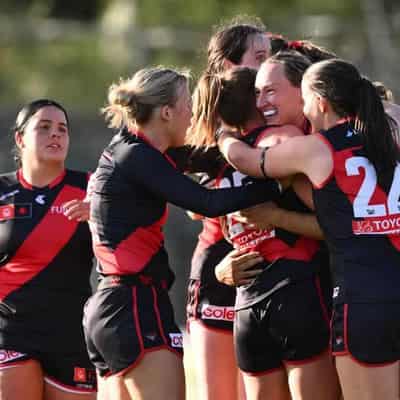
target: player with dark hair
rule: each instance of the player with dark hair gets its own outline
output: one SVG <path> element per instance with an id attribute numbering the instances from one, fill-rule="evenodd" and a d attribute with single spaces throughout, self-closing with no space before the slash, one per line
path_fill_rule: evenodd
<path id="1" fill-rule="evenodd" d="M 304 173 L 312 182 L 315 209 L 330 250 L 334 275 L 334 306 L 332 332 L 332 345 L 344 398 L 352 400 L 363 398 L 398 400 L 399 392 L 399 306 L 400 299 L 397 283 L 400 279 L 399 210 L 399 164 L 400 158 L 398 126 L 385 112 L 380 96 L 370 80 L 362 76 L 352 64 L 338 59 L 333 59 L 317 63 L 308 69 L 302 81 L 302 94 L 304 101 L 304 113 L 312 124 L 315 134 L 291 139 L 273 148 L 267 149 L 254 149 L 226 133 L 221 135 L 219 143 L 225 155 L 235 167 L 250 175 L 282 177 L 296 173 Z"/>
<path id="2" fill-rule="evenodd" d="M 43 400 L 73 400 L 95 398 L 96 374 L 87 354 L 81 323 L 84 303 L 91 293 L 89 281 L 93 256 L 89 228 L 85 222 L 89 215 L 89 204 L 84 201 L 88 178 L 88 173 L 66 169 L 64 164 L 69 145 L 69 120 L 65 109 L 56 101 L 41 99 L 25 105 L 19 113 L 13 131 L 16 145 L 15 156 L 19 170 L 0 175 L 0 352 L 0 398 Z"/>

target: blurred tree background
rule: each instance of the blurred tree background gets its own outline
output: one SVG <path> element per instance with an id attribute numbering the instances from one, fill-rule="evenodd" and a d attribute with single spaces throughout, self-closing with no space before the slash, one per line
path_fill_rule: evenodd
<path id="1" fill-rule="evenodd" d="M 99 153 L 111 136 L 99 114 L 100 107 L 105 103 L 107 87 L 120 77 L 127 77 L 140 67 L 152 64 L 164 64 L 191 68 L 195 77 L 205 65 L 205 47 L 213 27 L 240 14 L 260 17 L 270 31 L 283 34 L 291 39 L 309 39 L 334 51 L 340 56 L 356 63 L 371 79 L 383 81 L 394 93 L 398 100 L 400 96 L 400 0 L 201 0 L 104 0 L 0 0 L 0 127 L 4 133 L 0 137 L 1 154 L 0 165 L 3 171 L 14 168 L 9 152 L 11 145 L 8 133 L 19 106 L 37 97 L 50 97 L 58 100 L 70 111 L 72 123 L 72 145 L 69 165 L 77 169 L 94 169 Z M 198 226 L 186 218 L 182 212 L 172 208 L 172 223 L 168 224 L 167 234 L 171 260 L 179 276 L 174 302 L 179 304 L 179 318 L 183 321 L 184 284 Z M 179 231 L 173 228 L 179 225 Z"/>

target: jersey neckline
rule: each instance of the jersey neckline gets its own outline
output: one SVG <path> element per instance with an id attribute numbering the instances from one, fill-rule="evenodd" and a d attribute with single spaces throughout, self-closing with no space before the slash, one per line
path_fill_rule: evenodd
<path id="1" fill-rule="evenodd" d="M 19 182 L 25 189 L 32 190 L 39 189 L 43 190 L 43 189 L 47 188 L 51 189 L 60 183 L 64 178 L 66 174 L 66 169 L 63 170 L 59 176 L 58 176 L 52 181 L 47 185 L 43 186 L 45 187 L 40 187 L 34 186 L 27 181 L 26 180 L 23 175 L 22 169 L 18 169 L 17 172 L 17 178 Z"/>

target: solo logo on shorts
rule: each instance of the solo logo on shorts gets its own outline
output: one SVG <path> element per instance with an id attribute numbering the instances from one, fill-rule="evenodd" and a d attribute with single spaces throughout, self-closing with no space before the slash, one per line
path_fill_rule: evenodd
<path id="1" fill-rule="evenodd" d="M 171 333 L 169 334 L 171 342 L 171 346 L 177 348 L 182 348 L 183 346 L 183 335 L 180 333 Z"/>
<path id="2" fill-rule="evenodd" d="M 228 306 L 217 306 L 204 304 L 202 308 L 201 314 L 203 319 L 223 320 L 226 321 L 233 321 L 234 319 L 235 312 L 234 311 L 234 307 Z"/>

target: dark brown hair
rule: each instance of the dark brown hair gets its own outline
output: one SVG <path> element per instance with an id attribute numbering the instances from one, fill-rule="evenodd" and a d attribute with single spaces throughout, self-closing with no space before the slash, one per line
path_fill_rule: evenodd
<path id="1" fill-rule="evenodd" d="M 248 48 L 250 37 L 259 34 L 265 34 L 265 27 L 259 19 L 253 18 L 248 21 L 235 20 L 218 28 L 209 41 L 207 52 L 207 73 L 214 73 L 224 71 L 224 61 L 229 60 L 234 64 L 239 65 L 244 54 Z"/>
<path id="2" fill-rule="evenodd" d="M 308 58 L 311 63 L 313 63 L 337 57 L 334 53 L 308 40 L 289 40 L 278 34 L 270 33 L 268 35 L 270 39 L 271 47 L 271 53 L 275 54 L 280 51 L 296 51 Z"/>
<path id="3" fill-rule="evenodd" d="M 55 101 L 50 99 L 39 99 L 31 102 L 27 104 L 21 109 L 17 115 L 15 123 L 12 128 L 13 137 L 17 131 L 19 134 L 23 135 L 26 127 L 33 116 L 41 109 L 45 107 L 56 107 L 64 113 L 68 128 L 69 126 L 69 120 L 68 115 L 65 109 L 62 105 Z M 21 156 L 20 149 L 15 145 L 12 151 L 14 160 L 19 168 L 21 165 Z"/>
<path id="4" fill-rule="evenodd" d="M 311 89 L 328 100 L 334 112 L 340 117 L 347 117 L 354 120 L 354 129 L 362 136 L 364 148 L 368 158 L 375 167 L 378 172 L 390 168 L 394 168 L 400 157 L 400 153 L 398 141 L 398 128 L 394 120 L 386 114 L 380 97 L 374 85 L 368 78 L 361 76 L 356 67 L 350 63 L 339 59 L 332 59 L 313 64 L 306 73 L 305 77 Z"/>
<path id="5" fill-rule="evenodd" d="M 255 91 L 255 85 L 256 71 L 250 68 L 244 67 L 235 67 L 219 74 L 212 74 L 206 73 L 201 76 L 195 89 L 193 97 L 194 107 L 204 110 L 201 118 L 190 128 L 187 138 L 188 143 L 197 147 L 215 145 L 214 132 L 218 127 L 220 118 L 229 125 L 240 130 L 244 128 L 246 123 L 257 113 Z"/>
<path id="6" fill-rule="evenodd" d="M 281 64 L 283 67 L 285 76 L 290 83 L 295 87 L 300 88 L 303 75 L 307 69 L 311 64 L 309 59 L 303 55 L 295 51 L 281 51 L 268 58 L 265 63 L 270 63 Z"/>

